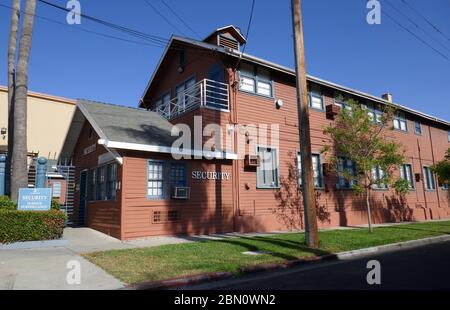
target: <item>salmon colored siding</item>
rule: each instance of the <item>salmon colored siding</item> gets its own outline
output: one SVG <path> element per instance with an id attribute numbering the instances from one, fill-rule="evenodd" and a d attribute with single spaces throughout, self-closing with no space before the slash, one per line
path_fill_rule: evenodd
<path id="1" fill-rule="evenodd" d="M 123 164 L 117 166 L 120 185 L 116 201 L 94 201 L 88 203 L 87 225 L 121 239 L 130 239 L 156 235 L 205 234 L 236 231 L 245 232 L 283 230 L 291 228 L 303 228 L 303 218 L 297 219 L 294 226 L 290 224 L 289 214 L 282 210 L 284 205 L 291 203 L 297 192 L 297 181 L 290 182 L 290 169 L 296 170 L 296 155 L 300 148 L 295 81 L 292 76 L 272 71 L 273 98 L 248 93 L 238 90 L 238 72 L 233 74 L 237 61 L 221 54 L 177 43 L 174 48 L 168 51 L 140 105 L 152 110 L 155 101 L 169 91 L 174 99 L 176 86 L 194 76 L 197 82 L 207 77 L 209 68 L 218 63 L 223 64 L 224 80 L 230 86 L 230 112 L 198 108 L 170 120 L 174 124 L 187 124 L 194 135 L 194 116 L 202 116 L 202 129 L 210 123 L 220 124 L 224 141 L 229 125 L 248 125 L 277 124 L 279 139 L 278 152 L 280 189 L 257 189 L 256 168 L 244 167 L 244 160 L 183 160 L 187 165 L 188 185 L 191 189 L 190 198 L 185 200 L 167 199 L 148 199 L 147 194 L 147 163 L 149 159 L 171 161 L 172 155 L 118 150 L 123 158 Z M 421 179 L 409 193 L 401 197 L 392 189 L 372 191 L 371 198 L 373 218 L 375 223 L 450 218 L 450 192 L 440 188 L 436 179 L 436 191 L 425 190 L 422 169 L 425 165 L 430 166 L 443 159 L 445 152 L 450 146 L 447 136 L 449 128 L 418 116 L 407 113 L 408 132 L 388 131 L 388 137 L 401 143 L 405 151 L 406 163 L 412 165 L 413 174 L 420 173 Z M 367 224 L 367 213 L 364 199 L 348 189 L 337 189 L 338 176 L 324 174 L 322 187 L 316 190 L 319 227 L 331 227 Z M 74 155 L 77 170 L 76 181 L 78 185 L 80 172 L 97 166 L 98 156 L 107 151 L 99 144 L 94 152 L 83 156 L 83 150 L 99 138 L 87 141 L 88 125 L 84 125 Z M 323 110 L 310 109 L 310 121 L 312 153 L 319 154 L 328 139 L 323 133 L 323 129 L 333 123 Z M 191 171 L 229 172 L 229 180 L 194 180 Z M 178 219 L 173 222 L 154 222 L 154 212 L 161 212 L 165 217 L 169 211 L 178 211 Z M 324 107 L 334 103 L 335 90 L 321 85 Z M 182 72 L 178 71 L 178 55 L 180 48 L 185 50 L 186 63 Z M 414 134 L 414 119 L 422 121 L 422 135 Z M 321 164 L 329 162 L 329 158 L 320 154 Z M 276 102 L 280 98 L 284 105 L 277 109 Z M 252 144 L 244 143 L 247 154 Z M 266 145 L 271 146 L 269 129 Z M 203 137 L 203 143 L 211 137 Z"/>
<path id="2" fill-rule="evenodd" d="M 86 220 L 85 224 L 90 227 L 117 238 L 121 238 L 120 227 L 121 191 L 118 189 L 116 200 L 100 201 L 87 201 L 86 212 Z M 88 139 L 88 131 L 90 127 L 89 123 L 85 122 L 74 151 L 74 164 L 76 168 L 75 177 L 75 182 L 77 185 L 75 193 L 75 207 L 79 205 L 80 193 L 79 189 L 80 181 L 80 175 L 83 170 L 89 170 L 98 167 L 98 157 L 108 151 L 101 145 L 97 144 L 99 137 L 94 130 L 92 139 Z M 85 148 L 94 144 L 96 144 L 96 150 L 93 152 L 86 155 L 83 154 Z M 79 208 L 78 207 L 72 216 L 71 221 L 78 224 Z M 117 165 L 118 180 L 121 180 L 121 176 L 122 172 L 121 165 Z"/>
<path id="3" fill-rule="evenodd" d="M 139 153 L 127 153 L 124 158 L 123 167 L 123 186 L 122 190 L 124 194 L 122 203 L 123 211 L 122 217 L 123 227 L 123 234 L 122 239 L 128 239 L 145 236 L 156 235 L 199 234 L 208 234 L 233 231 L 233 209 L 231 188 L 232 180 L 231 161 L 218 161 L 196 160 L 189 161 L 187 170 L 188 184 L 191 189 L 190 199 L 185 200 L 165 199 L 147 199 L 147 163 L 148 159 L 159 160 L 173 160 L 170 155 L 165 156 L 153 154 Z M 193 170 L 202 171 L 230 172 L 230 180 L 215 181 L 211 180 L 194 180 L 191 176 Z M 170 210 L 178 211 L 179 220 L 175 222 L 163 223 L 152 223 L 152 211 L 159 211 L 166 212 Z"/>

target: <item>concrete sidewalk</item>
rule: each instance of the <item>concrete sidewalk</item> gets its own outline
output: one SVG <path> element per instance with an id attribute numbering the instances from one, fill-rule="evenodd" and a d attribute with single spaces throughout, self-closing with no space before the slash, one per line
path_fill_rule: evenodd
<path id="1" fill-rule="evenodd" d="M 96 289 L 117 289 L 123 287 L 124 284 L 110 275 L 100 268 L 86 260 L 78 254 L 65 247 L 59 247 L 55 248 L 46 248 L 3 250 L 0 251 L 0 290 L 10 290 L 14 289 L 21 290 L 57 290 L 62 289 L 67 290 Z M 67 264 L 72 261 L 78 262 L 80 266 L 80 284 L 76 284 L 70 285 L 66 280 L 68 274 L 73 268 L 69 269 Z"/>
<path id="2" fill-rule="evenodd" d="M 64 242 L 59 243 L 60 245 L 49 247 L 37 247 L 32 245 L 27 249 L 22 248 L 0 249 L 0 289 L 116 289 L 124 287 L 124 284 L 100 268 L 83 258 L 80 254 L 99 251 L 128 249 L 173 244 L 240 237 L 265 236 L 289 232 L 279 231 L 267 233 L 251 233 L 247 234 L 235 233 L 220 234 L 203 236 L 169 237 L 152 237 L 128 241 L 122 241 L 88 228 L 66 228 L 63 237 Z M 72 270 L 67 267 L 69 261 L 78 261 L 81 267 L 81 283 L 70 285 L 66 280 L 68 273 Z M 399 223 L 397 224 L 387 224 L 373 225 L 376 227 L 398 225 L 403 225 L 408 223 Z M 358 227 L 331 228 L 334 229 L 353 229 Z"/>

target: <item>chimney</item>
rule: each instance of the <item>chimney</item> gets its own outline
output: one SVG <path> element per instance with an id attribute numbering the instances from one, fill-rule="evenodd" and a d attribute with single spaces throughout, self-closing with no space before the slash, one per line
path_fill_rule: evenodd
<path id="1" fill-rule="evenodd" d="M 393 103 L 393 99 L 392 94 L 388 92 L 389 93 L 386 93 L 381 96 L 382 98 L 383 99 L 391 103 Z"/>

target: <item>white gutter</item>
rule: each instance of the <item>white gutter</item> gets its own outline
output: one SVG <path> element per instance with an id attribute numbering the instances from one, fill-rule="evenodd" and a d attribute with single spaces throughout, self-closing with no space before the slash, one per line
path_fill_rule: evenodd
<path id="1" fill-rule="evenodd" d="M 216 152 L 207 151 L 190 149 L 184 149 L 180 151 L 178 148 L 174 148 L 170 147 L 154 145 L 144 144 L 130 143 L 114 141 L 110 141 L 106 139 L 99 139 L 97 144 L 103 145 L 108 148 L 141 151 L 147 152 L 162 153 L 199 157 L 213 158 L 218 159 L 227 159 L 236 160 L 238 159 L 237 154 L 233 153 L 216 151 Z"/>

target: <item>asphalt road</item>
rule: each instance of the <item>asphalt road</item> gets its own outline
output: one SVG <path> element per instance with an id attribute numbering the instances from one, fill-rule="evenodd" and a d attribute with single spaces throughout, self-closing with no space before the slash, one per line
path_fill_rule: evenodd
<path id="1" fill-rule="evenodd" d="M 355 259 L 315 263 L 311 265 L 301 266 L 287 270 L 257 274 L 241 278 L 208 283 L 189 287 L 183 289 L 229 289 L 250 290 L 254 289 L 271 290 L 293 290 L 366 289 L 422 289 L 427 290 L 450 289 L 450 241 L 440 243 L 366 256 Z M 380 261 L 380 276 L 381 284 L 368 285 L 367 280 L 367 275 L 371 270 L 366 267 L 368 261 L 375 260 Z"/>

